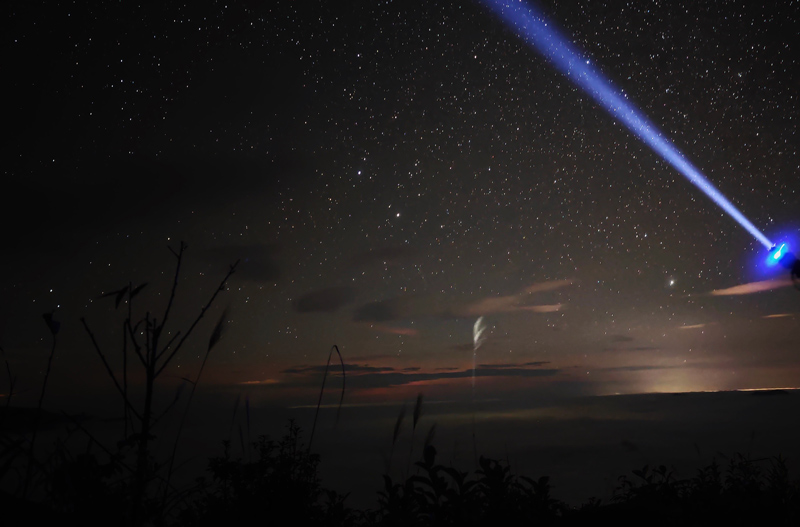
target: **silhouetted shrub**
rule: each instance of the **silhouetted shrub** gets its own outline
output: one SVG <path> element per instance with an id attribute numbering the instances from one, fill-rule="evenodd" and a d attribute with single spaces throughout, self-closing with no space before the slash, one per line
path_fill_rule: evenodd
<path id="1" fill-rule="evenodd" d="M 283 518 L 300 525 L 353 525 L 355 520 L 354 513 L 344 505 L 344 497 L 335 492 L 321 488 L 318 472 L 319 456 L 308 452 L 302 442 L 300 428 L 291 420 L 286 435 L 277 443 L 265 436 L 260 436 L 253 446 L 258 457 L 253 461 L 231 458 L 229 441 L 224 442 L 224 455 L 210 459 L 208 469 L 211 474 L 211 481 L 200 480 L 203 496 L 194 509 L 185 511 L 182 520 L 185 524 L 198 525 L 218 525 L 263 518 Z"/>
<path id="2" fill-rule="evenodd" d="M 501 525 L 531 524 L 544 525 L 553 524 L 566 506 L 561 502 L 550 497 L 549 479 L 545 476 L 538 480 L 510 475 L 510 468 L 499 461 L 483 457 L 479 461 L 480 469 L 476 471 L 477 478 L 468 480 L 468 473 L 453 468 L 435 464 L 436 448 L 428 444 L 423 453 L 423 459 L 414 465 L 420 469 L 418 473 L 407 478 L 405 482 L 395 483 L 388 475 L 384 475 L 384 489 L 379 492 L 379 509 L 373 516 L 374 524 L 385 526 L 414 525 L 454 525 L 463 526 L 496 524 Z"/>

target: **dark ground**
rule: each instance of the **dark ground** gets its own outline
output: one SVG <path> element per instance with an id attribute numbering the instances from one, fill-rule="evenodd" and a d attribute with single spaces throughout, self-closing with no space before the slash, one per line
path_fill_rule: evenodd
<path id="1" fill-rule="evenodd" d="M 551 476 L 552 496 L 578 506 L 592 497 L 608 500 L 619 483 L 618 477 L 646 464 L 668 466 L 678 479 L 689 478 L 715 458 L 723 468 L 736 451 L 752 459 L 765 459 L 780 454 L 788 460 L 791 476 L 797 477 L 800 454 L 800 393 L 792 391 L 622 395 L 530 403 L 501 400 L 480 402 L 475 405 L 475 444 L 478 454 L 509 462 L 513 473 L 532 477 Z M 335 408 L 322 408 L 312 449 L 321 455 L 320 471 L 323 485 L 350 495 L 346 503 L 356 508 L 374 507 L 392 442 L 392 434 L 401 404 L 376 406 L 347 406 L 342 409 L 338 426 L 334 428 Z M 414 450 L 410 450 L 413 404 L 411 400 L 393 453 L 390 474 L 396 479 L 415 470 L 408 459 L 418 460 L 429 427 L 436 423 L 434 440 L 439 462 L 465 470 L 474 470 L 471 409 L 467 403 L 426 401 L 414 437 Z M 247 420 L 243 405 L 233 414 L 235 395 L 206 395 L 196 402 L 182 437 L 178 462 L 187 461 L 177 476 L 189 483 L 205 469 L 209 456 L 222 454 L 222 440 L 231 439 L 233 457 L 241 455 L 239 424 L 246 442 Z M 250 412 L 250 439 L 266 433 L 277 440 L 284 434 L 289 417 L 296 419 L 308 441 L 314 414 L 314 407 L 288 409 L 253 405 Z M 44 419 L 36 451 L 46 453 L 56 437 L 64 437 L 64 419 L 54 412 Z M 115 443 L 120 422 L 86 418 L 80 422 L 110 446 Z M 155 455 L 158 460 L 169 457 L 178 412 L 161 429 Z M 4 426 L 9 430 L 24 428 L 25 419 L 12 409 Z M 66 443 L 76 449 L 86 448 L 86 437 L 80 432 L 73 432 Z"/>

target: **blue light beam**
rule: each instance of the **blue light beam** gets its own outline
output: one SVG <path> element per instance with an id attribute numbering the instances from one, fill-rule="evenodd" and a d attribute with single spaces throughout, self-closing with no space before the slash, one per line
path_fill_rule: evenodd
<path id="1" fill-rule="evenodd" d="M 724 196 L 714 186 L 649 120 L 626 100 L 626 96 L 590 64 L 590 60 L 584 56 L 566 39 L 532 6 L 520 0 L 516 2 L 505 0 L 481 0 L 527 43 L 546 57 L 564 74 L 590 95 L 613 116 L 623 122 L 631 132 L 657 152 L 671 165 L 717 204 L 768 249 L 773 247 L 772 242 L 757 228 Z"/>

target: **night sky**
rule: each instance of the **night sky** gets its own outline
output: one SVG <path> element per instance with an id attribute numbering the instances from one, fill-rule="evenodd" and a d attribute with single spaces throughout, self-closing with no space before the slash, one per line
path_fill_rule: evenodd
<path id="1" fill-rule="evenodd" d="M 117 368 L 125 306 L 100 296 L 129 284 L 148 283 L 132 308 L 140 314 L 163 311 L 176 262 L 168 248 L 188 243 L 171 331 L 185 330 L 235 260 L 241 265 L 187 347 L 164 374 L 169 387 L 197 371 L 215 319 L 228 307 L 227 326 L 199 386 L 220 394 L 247 393 L 254 404 L 314 405 L 330 346 L 337 343 L 348 366 L 346 403 L 405 401 L 422 391 L 429 400 L 470 400 L 474 325 L 481 315 L 488 327 L 477 357 L 475 398 L 526 401 L 542 397 L 800 387 L 800 296 L 782 271 L 764 268 L 765 250 L 757 241 L 477 2 L 350 2 L 345 10 L 329 2 L 228 2 L 6 2 L 3 8 L 3 216 L 0 294 L 0 345 L 19 380 L 18 405 L 35 405 L 51 342 L 41 314 L 49 311 L 62 324 L 53 368 L 50 407 L 69 395 L 114 394 L 79 320 L 84 316 Z M 800 244 L 797 27 L 800 9 L 790 2 L 585 2 L 541 2 L 541 9 L 769 238 Z"/>

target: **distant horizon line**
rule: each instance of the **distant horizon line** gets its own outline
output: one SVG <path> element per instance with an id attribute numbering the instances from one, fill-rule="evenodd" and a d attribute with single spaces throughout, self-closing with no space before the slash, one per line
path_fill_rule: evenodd
<path id="1" fill-rule="evenodd" d="M 765 387 L 763 388 L 749 388 L 709 390 L 667 391 L 655 391 L 622 393 L 566 396 L 558 398 L 572 399 L 579 398 L 610 397 L 648 395 L 674 395 L 702 393 L 759 392 L 800 391 L 800 387 Z M 383 401 L 371 403 L 367 402 L 349 403 L 342 403 L 341 408 L 350 407 L 354 408 L 363 407 L 396 406 L 399 401 L 396 400 L 392 401 Z M 425 404 L 443 404 L 464 402 L 456 399 L 450 399 L 446 400 L 425 400 Z M 313 409 L 317 408 L 317 404 L 303 404 L 299 405 L 286 406 L 286 409 Z M 476 400 L 475 403 L 497 402 L 510 400 L 505 398 L 489 398 Z M 334 403 L 318 405 L 322 409 L 337 408 L 341 405 Z"/>
<path id="2" fill-rule="evenodd" d="M 763 388 L 742 388 L 711 390 L 699 390 L 677 391 L 655 391 L 647 392 L 625 393 L 618 393 L 601 395 L 597 395 L 601 397 L 609 397 L 631 395 L 642 395 L 657 394 L 672 395 L 681 394 L 704 393 L 718 393 L 741 392 L 759 392 L 782 391 L 796 391 L 800 390 L 800 387 L 765 387 Z"/>

